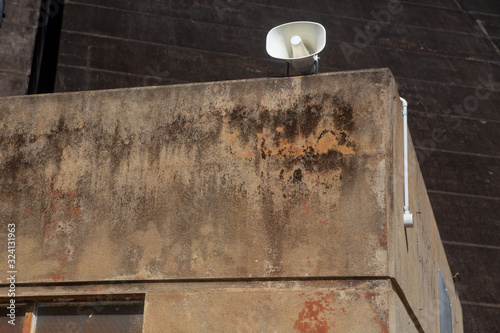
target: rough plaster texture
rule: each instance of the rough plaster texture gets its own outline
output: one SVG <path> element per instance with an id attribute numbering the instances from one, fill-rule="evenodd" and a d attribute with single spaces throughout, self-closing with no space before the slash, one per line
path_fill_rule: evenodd
<path id="1" fill-rule="evenodd" d="M 345 281 L 318 281 L 296 284 L 281 282 L 270 283 L 266 288 L 254 289 L 236 288 L 206 291 L 178 292 L 163 292 L 147 294 L 145 310 L 144 332 L 193 332 L 197 331 L 210 332 L 347 332 L 417 332 L 406 311 L 402 311 L 400 323 L 389 321 L 389 316 L 398 311 L 397 304 L 401 304 L 391 285 L 390 280 L 364 281 Z M 235 331 L 234 318 L 241 318 Z"/>
<path id="2" fill-rule="evenodd" d="M 411 154 L 411 206 L 416 218 L 416 228 L 405 230 L 402 225 L 402 119 L 396 85 L 389 70 L 368 70 L 299 77 L 252 80 L 37 96 L 2 98 L 0 106 L 1 127 L 0 150 L 0 218 L 18 225 L 18 283 L 40 284 L 70 282 L 123 281 L 147 283 L 140 291 L 149 295 L 147 281 L 211 280 L 220 278 L 220 289 L 230 280 L 255 279 L 361 278 L 390 281 L 393 291 L 384 291 L 385 304 L 396 304 L 383 321 L 395 333 L 410 315 L 416 330 L 433 332 L 439 329 L 437 294 L 437 267 L 443 271 L 454 307 L 457 332 L 462 328 L 460 307 L 414 153 Z M 177 292 L 177 298 L 193 303 L 193 309 L 208 302 L 229 302 L 232 296 L 217 292 L 207 292 L 194 298 L 186 290 Z M 282 303 L 269 303 L 270 294 L 263 291 L 253 294 L 271 307 L 299 301 L 300 294 L 285 295 Z M 169 301 L 160 302 L 162 290 L 147 297 L 146 309 L 169 307 Z"/>

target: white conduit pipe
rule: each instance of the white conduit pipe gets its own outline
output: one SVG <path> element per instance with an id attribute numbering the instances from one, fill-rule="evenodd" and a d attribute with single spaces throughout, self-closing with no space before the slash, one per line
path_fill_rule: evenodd
<path id="1" fill-rule="evenodd" d="M 407 107 L 408 105 L 406 100 L 400 97 L 401 103 L 402 101 L 403 127 L 404 153 L 404 208 L 403 206 L 404 214 L 403 220 L 404 222 L 404 227 L 409 228 L 413 228 L 414 224 L 413 214 L 410 214 L 409 199 L 409 186 L 408 181 L 409 175 L 408 168 L 408 136 L 407 113 Z"/>

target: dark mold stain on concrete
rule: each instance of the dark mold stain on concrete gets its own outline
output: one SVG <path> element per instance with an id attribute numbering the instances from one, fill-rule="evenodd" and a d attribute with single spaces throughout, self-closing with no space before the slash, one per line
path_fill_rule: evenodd
<path id="1" fill-rule="evenodd" d="M 299 167 L 299 169 L 296 169 L 293 174 L 293 182 L 298 183 L 296 182 L 301 182 L 303 177 L 302 171 Z"/>
<path id="2" fill-rule="evenodd" d="M 11 180 L 11 182 L 17 180 L 17 175 L 22 174 L 23 170 L 30 168 L 31 165 L 32 164 L 25 160 L 24 154 L 19 152 L 1 165 L 0 167 L 0 171 L 2 178 Z"/>
<path id="3" fill-rule="evenodd" d="M 314 133 L 317 129 L 318 125 L 323 117 L 327 117 L 330 110 L 333 110 L 334 125 L 337 130 L 341 130 L 349 132 L 352 130 L 353 122 L 353 112 L 352 107 L 345 102 L 338 96 L 333 96 L 326 93 L 319 95 L 305 95 L 294 102 L 291 108 L 284 110 L 278 110 L 273 126 L 274 131 L 278 127 L 285 127 L 282 134 L 276 131 L 277 134 L 274 140 L 285 139 L 294 140 L 299 133 L 306 137 Z"/>
<path id="4" fill-rule="evenodd" d="M 326 94 L 320 98 L 316 98 L 310 95 L 307 95 L 301 98 L 294 104 L 293 108 L 296 109 L 300 112 L 299 117 L 300 131 L 306 136 L 308 136 L 315 131 L 323 115 L 324 111 L 323 105 L 326 98 L 328 98 Z"/>
<path id="5" fill-rule="evenodd" d="M 59 166 L 62 160 L 62 155 L 65 147 L 70 141 L 70 133 L 69 129 L 65 126 L 65 120 L 63 116 L 60 116 L 55 130 L 51 130 L 51 133 L 47 137 L 49 144 L 52 156 L 55 157 L 56 164 Z"/>
<path id="6" fill-rule="evenodd" d="M 111 139 L 111 145 L 107 148 L 110 152 L 111 158 L 111 164 L 113 176 L 116 173 L 122 161 L 128 159 L 130 155 L 133 139 L 132 137 L 123 137 L 121 134 L 122 130 L 121 129 L 121 124 L 117 123 L 115 127 L 114 135 Z"/>
<path id="7" fill-rule="evenodd" d="M 320 94 L 310 94 L 300 97 L 295 101 L 291 103 L 291 107 L 271 109 L 265 108 L 257 110 L 248 109 L 246 106 L 238 105 L 230 110 L 226 110 L 227 122 L 231 130 L 238 133 L 238 137 L 242 145 L 251 144 L 251 149 L 255 151 L 255 164 L 258 170 L 260 160 L 265 160 L 273 157 L 284 159 L 287 171 L 294 170 L 298 166 L 302 164 L 306 172 L 315 171 L 320 172 L 341 166 L 343 154 L 340 150 L 333 148 L 325 151 L 320 148 L 320 142 L 326 134 L 334 137 L 339 146 L 356 151 L 356 144 L 349 138 L 354 125 L 353 116 L 353 107 L 339 96 L 326 93 Z M 317 136 L 315 144 L 302 147 L 295 147 L 298 138 L 310 140 Z M 330 123 L 331 128 L 325 129 L 319 127 L 321 123 Z M 259 135 L 261 140 L 257 145 L 253 144 Z"/>
<path id="8" fill-rule="evenodd" d="M 188 151 L 194 151 L 198 160 L 201 160 L 206 153 L 209 146 L 217 144 L 220 139 L 220 134 L 223 124 L 221 111 L 213 107 L 208 110 L 209 114 L 203 110 L 194 110 L 193 114 L 175 114 L 174 118 L 156 125 L 148 133 L 144 133 L 140 139 L 142 143 L 145 143 L 148 154 L 148 162 L 150 166 L 159 163 L 160 154 L 163 149 L 169 149 L 170 147 L 177 148 L 182 145 L 186 147 Z M 209 122 L 207 126 L 204 125 Z"/>
<path id="9" fill-rule="evenodd" d="M 353 117 L 353 111 L 352 106 L 348 104 L 339 97 L 337 96 L 331 96 L 327 99 L 324 95 L 325 105 L 324 107 L 331 107 L 335 110 L 333 115 L 334 119 L 335 126 L 337 130 L 343 130 L 350 133 L 352 130 L 354 124 Z"/>
<path id="10" fill-rule="evenodd" d="M 265 160 L 267 156 L 266 157 L 265 148 L 264 150 L 266 143 L 266 142 L 265 138 L 262 139 L 261 148 L 260 146 L 261 150 L 261 157 L 264 161 Z"/>
<path id="11" fill-rule="evenodd" d="M 239 105 L 233 108 L 229 113 L 229 126 L 237 128 L 239 133 L 239 138 L 243 144 L 247 144 L 250 141 L 256 137 L 257 133 L 262 132 L 262 123 L 260 123 L 252 110 L 247 109 L 247 107 Z M 266 113 L 261 120 L 266 119 Z"/>
<path id="12" fill-rule="evenodd" d="M 340 129 L 349 132 L 352 130 L 353 122 L 353 111 L 351 106 L 345 102 L 339 97 L 325 93 L 320 95 L 306 95 L 297 99 L 288 109 L 279 109 L 270 110 L 266 108 L 259 110 L 257 117 L 254 110 L 250 110 L 246 106 L 238 105 L 231 110 L 227 110 L 230 127 L 237 128 L 241 136 L 242 141 L 246 143 L 258 133 L 262 133 L 263 128 L 270 128 L 275 135 L 274 140 L 286 139 L 293 140 L 300 134 L 308 136 L 315 132 L 319 123 L 323 117 L 327 116 L 326 112 L 332 109 L 336 129 Z M 283 127 L 282 131 L 276 130 Z"/>
<path id="13" fill-rule="evenodd" d="M 35 135 L 22 133 L 18 133 L 10 136 L 0 136 L 0 149 L 5 152 L 14 151 L 12 155 L 7 157 L 5 162 L 0 165 L 0 171 L 4 177 L 10 178 L 11 180 L 16 179 L 16 174 L 21 174 L 26 170 L 36 165 L 44 164 L 48 159 L 55 161 L 57 166 L 60 165 L 64 148 L 76 137 L 71 134 L 78 134 L 78 130 L 71 131 L 66 127 L 64 117 L 61 115 L 54 129 L 50 129 L 50 133 L 43 135 Z M 33 147 L 38 140 L 44 140 L 43 147 Z"/>

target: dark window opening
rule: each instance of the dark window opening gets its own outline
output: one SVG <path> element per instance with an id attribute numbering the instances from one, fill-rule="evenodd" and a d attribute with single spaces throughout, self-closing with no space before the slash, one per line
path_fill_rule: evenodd
<path id="1" fill-rule="evenodd" d="M 56 76 L 57 62 L 62 22 L 64 4 L 64 0 L 42 0 L 40 11 L 39 24 L 36 37 L 30 79 L 28 89 L 28 94 L 50 93 L 54 91 Z"/>
<path id="2" fill-rule="evenodd" d="M 131 302 L 124 303 L 118 302 L 113 303 L 97 304 L 87 304 L 83 303 L 58 305 L 60 304 L 39 304 L 36 308 L 36 333 L 70 332 L 93 332 L 97 333 L 106 332 L 129 333 L 142 332 L 143 307 L 143 303 Z"/>
<path id="3" fill-rule="evenodd" d="M 69 333 L 81 332 L 90 333 L 112 332 L 117 333 L 142 333 L 144 304 L 144 296 L 127 296 L 99 295 L 97 296 L 86 296 L 69 299 L 65 298 L 30 300 L 15 299 L 15 309 L 10 309 L 12 306 L 9 300 L 0 300 L 0 332 L 19 333 L 25 332 L 44 333 L 48 332 Z"/>

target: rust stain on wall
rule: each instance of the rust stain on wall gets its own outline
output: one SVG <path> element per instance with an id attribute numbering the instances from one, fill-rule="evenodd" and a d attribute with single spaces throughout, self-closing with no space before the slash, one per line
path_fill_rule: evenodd
<path id="1" fill-rule="evenodd" d="M 371 320 L 378 324 L 380 328 L 380 333 L 388 333 L 389 331 L 388 325 L 389 319 L 389 315 L 387 309 L 387 307 L 378 305 L 375 298 L 381 295 L 376 292 L 365 291 L 365 299 L 369 302 L 370 308 L 375 315 Z"/>
<path id="2" fill-rule="evenodd" d="M 82 215 L 81 209 L 78 203 L 77 197 L 78 193 L 74 190 L 65 192 L 55 189 L 55 181 L 58 175 L 56 174 L 51 177 L 51 179 L 49 187 L 45 193 L 47 206 L 45 210 L 42 213 L 44 224 L 45 239 L 52 240 L 57 237 L 57 233 L 65 233 L 64 229 L 59 227 L 59 222 L 76 222 L 78 218 Z"/>
<path id="3" fill-rule="evenodd" d="M 387 225 L 384 225 L 383 229 L 382 234 L 379 239 L 379 242 L 383 247 L 387 249 L 387 241 L 388 243 L 387 236 Z"/>
<path id="4" fill-rule="evenodd" d="M 309 213 L 310 207 L 309 209 L 308 202 L 307 203 L 306 199 L 302 199 L 301 204 L 303 208 L 302 215 L 303 216 L 307 216 Z"/>
<path id="5" fill-rule="evenodd" d="M 68 264 L 72 261 L 73 257 L 78 251 L 78 247 L 75 242 L 77 237 L 75 234 L 82 212 L 81 208 L 78 202 L 78 192 L 75 190 L 63 191 L 56 189 L 55 185 L 58 174 L 54 174 L 51 178 L 49 187 L 45 193 L 45 198 L 46 208 L 42 211 L 43 223 L 44 245 L 48 260 L 55 259 L 60 264 L 56 272 L 48 274 L 48 278 L 56 282 L 64 280 L 64 273 Z M 34 279 L 41 278 L 36 276 Z"/>
<path id="6" fill-rule="evenodd" d="M 335 314 L 335 310 L 332 305 L 335 301 L 335 295 L 333 292 L 329 293 L 316 292 L 315 294 L 308 297 L 305 302 L 302 311 L 298 314 L 298 318 L 295 323 L 294 329 L 300 332 L 310 332 L 325 333 L 329 332 L 329 329 L 335 327 L 335 323 L 334 318 Z M 305 294 L 301 294 L 301 296 L 305 296 Z"/>

